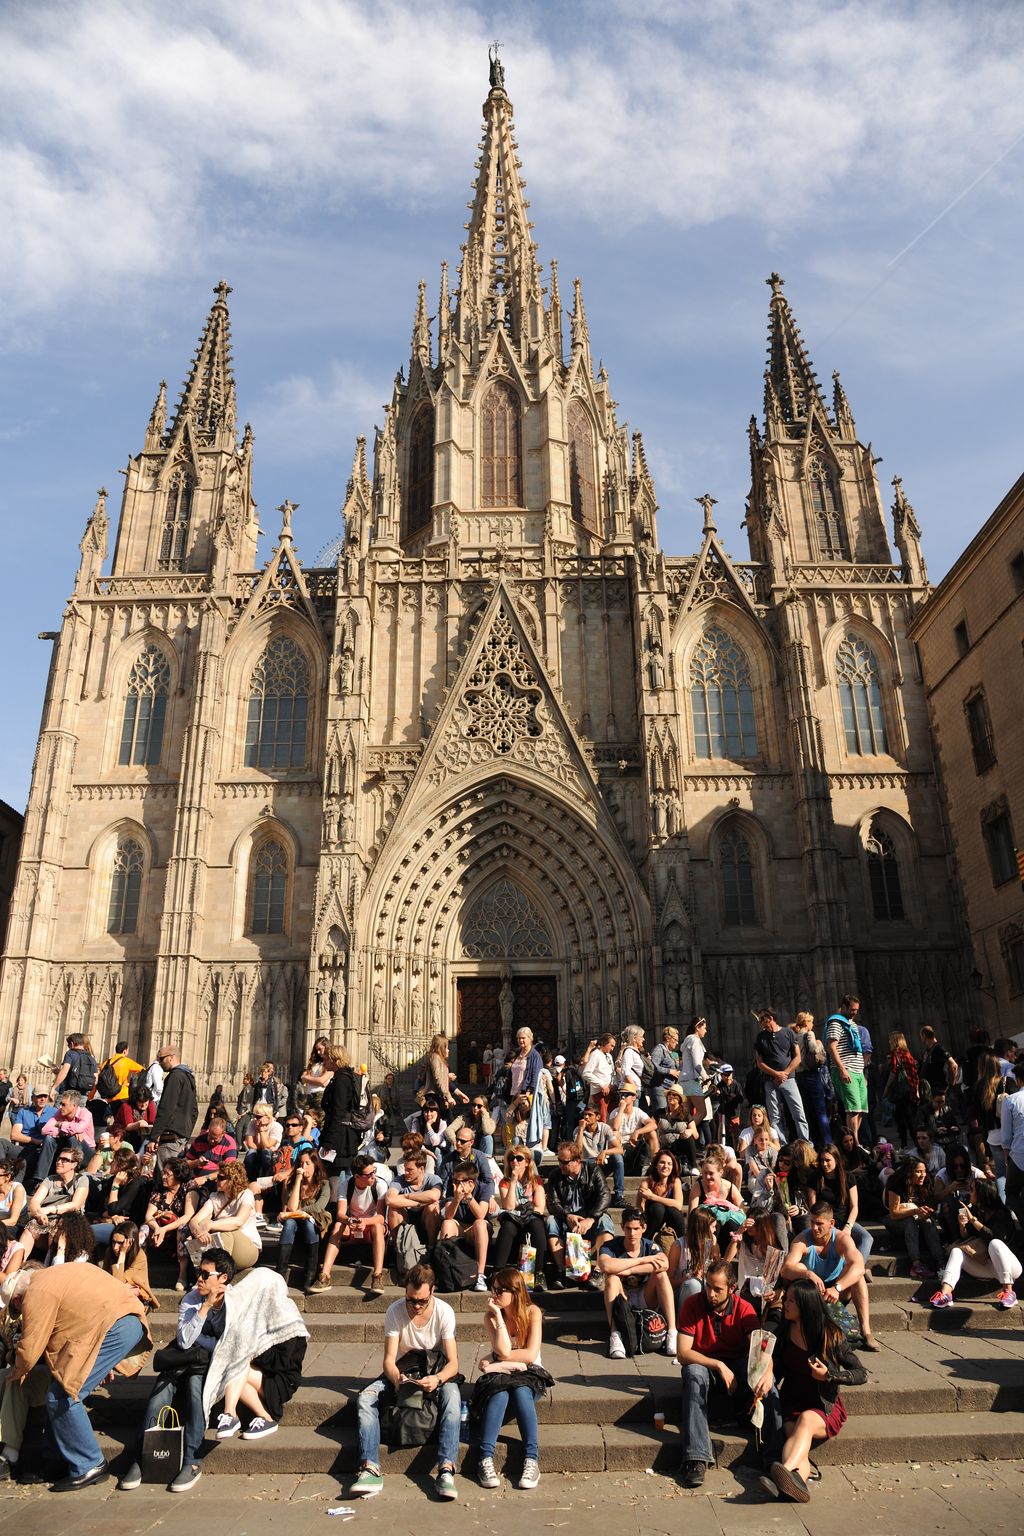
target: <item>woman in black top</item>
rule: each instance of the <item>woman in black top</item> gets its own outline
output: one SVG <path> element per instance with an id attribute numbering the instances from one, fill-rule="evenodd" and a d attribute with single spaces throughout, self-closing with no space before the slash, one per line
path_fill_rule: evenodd
<path id="1" fill-rule="evenodd" d="M 969 1200 L 956 1193 L 950 1195 L 944 1205 L 955 1204 L 959 1240 L 950 1250 L 942 1276 L 942 1284 L 931 1298 L 931 1307 L 938 1309 L 949 1307 L 961 1273 L 980 1279 L 996 1278 L 1001 1287 L 996 1304 L 1007 1310 L 1018 1305 L 1014 1285 L 1022 1271 L 1021 1263 L 1008 1245 L 1015 1235 L 1012 1217 L 999 1198 L 995 1182 L 977 1179 L 972 1186 Z"/>
<path id="2" fill-rule="evenodd" d="M 871 1277 L 866 1267 L 873 1245 L 873 1238 L 859 1222 L 859 1193 L 856 1184 L 849 1184 L 844 1157 L 834 1143 L 828 1143 L 822 1150 L 818 1162 L 819 1176 L 818 1197 L 833 1207 L 836 1227 L 849 1234 L 865 1262 L 865 1282 L 871 1284 Z"/>
<path id="3" fill-rule="evenodd" d="M 324 1091 L 320 1106 L 323 1117 L 319 1148 L 320 1155 L 333 1176 L 348 1168 L 357 1151 L 363 1132 L 354 1125 L 354 1118 L 360 1107 L 360 1097 L 348 1053 L 341 1046 L 331 1046 L 328 1055 L 328 1062 L 333 1074 Z M 324 1156 L 328 1151 L 335 1154 L 333 1160 Z"/>

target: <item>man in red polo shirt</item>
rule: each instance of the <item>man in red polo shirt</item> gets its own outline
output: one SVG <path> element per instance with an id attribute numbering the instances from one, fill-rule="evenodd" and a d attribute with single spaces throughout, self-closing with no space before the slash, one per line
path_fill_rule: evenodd
<path id="1" fill-rule="evenodd" d="M 759 1324 L 754 1307 L 737 1294 L 733 1266 L 721 1259 L 708 1267 L 702 1292 L 683 1300 L 679 1308 L 677 1357 L 682 1368 L 683 1404 L 683 1443 L 681 1481 L 686 1488 L 698 1488 L 703 1484 L 707 1465 L 714 1461 L 708 1421 L 708 1395 L 715 1389 L 727 1394 L 737 1415 L 748 1410 L 755 1398 L 765 1399 L 765 1441 L 770 1440 L 771 1400 L 777 1402 L 770 1359 L 754 1392 L 747 1386 L 747 1362 L 750 1336 Z"/>

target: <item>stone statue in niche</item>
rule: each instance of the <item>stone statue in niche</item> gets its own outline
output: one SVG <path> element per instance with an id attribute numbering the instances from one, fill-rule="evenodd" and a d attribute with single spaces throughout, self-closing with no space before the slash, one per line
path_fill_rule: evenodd
<path id="1" fill-rule="evenodd" d="M 650 647 L 648 664 L 651 690 L 659 692 L 665 687 L 666 677 L 665 663 L 659 639 L 652 638 Z"/>
<path id="2" fill-rule="evenodd" d="M 590 988 L 589 997 L 590 1029 L 592 1037 L 597 1035 L 602 1023 L 601 991 L 598 983 L 593 983 Z"/>
<path id="3" fill-rule="evenodd" d="M 439 998 L 436 990 L 432 990 L 430 994 L 429 1007 L 429 1021 L 431 1032 L 437 1034 L 442 1032 L 442 1012 Z"/>
<path id="4" fill-rule="evenodd" d="M 344 843 L 351 843 L 354 834 L 355 814 L 353 800 L 347 796 L 344 801 L 341 808 L 341 838 Z"/>
<path id="5" fill-rule="evenodd" d="M 410 1003 L 410 1018 L 412 1031 L 417 1035 L 421 1033 L 423 1022 L 423 1000 L 421 986 L 414 984 L 411 994 Z"/>
<path id="6" fill-rule="evenodd" d="M 678 1006 L 678 995 L 679 969 L 674 960 L 668 960 L 665 965 L 663 971 L 663 979 L 666 1013 L 671 1018 L 676 1017 Z"/>
<path id="7" fill-rule="evenodd" d="M 405 1020 L 405 999 L 403 987 L 400 980 L 396 980 L 392 989 L 392 1025 L 395 1032 L 399 1032 L 403 1029 Z"/>
<path id="8" fill-rule="evenodd" d="M 338 1029 L 343 1025 L 345 1016 L 347 988 L 343 971 L 339 969 L 336 974 L 332 994 L 332 1019 L 334 1028 Z"/>
<path id="9" fill-rule="evenodd" d="M 608 1030 L 617 1034 L 620 1024 L 620 998 L 618 986 L 613 984 L 608 991 Z"/>
<path id="10" fill-rule="evenodd" d="M 583 993 L 581 987 L 576 986 L 573 990 L 570 1008 L 572 1031 L 577 1040 L 582 1039 L 583 1031 Z"/>
<path id="11" fill-rule="evenodd" d="M 350 651 L 344 651 L 340 657 L 338 671 L 338 693 L 345 695 L 350 692 L 354 668 L 354 658 Z"/>
<path id="12" fill-rule="evenodd" d="M 331 991 L 329 979 L 327 973 L 322 971 L 317 982 L 316 995 L 316 1012 L 318 1024 L 322 1033 L 326 1028 L 330 1017 L 331 1003 Z"/>
<path id="13" fill-rule="evenodd" d="M 339 808 L 336 800 L 330 799 L 325 803 L 323 819 L 323 833 L 324 843 L 328 846 L 334 846 L 337 842 L 338 838 L 340 815 Z"/>
<path id="14" fill-rule="evenodd" d="M 503 1036 L 507 1044 L 511 1041 L 514 1012 L 514 996 L 509 975 L 506 973 L 503 978 L 499 998 L 499 1006 Z"/>
<path id="15" fill-rule="evenodd" d="M 627 1024 L 631 1026 L 638 1025 L 640 1021 L 640 994 L 638 981 L 635 977 L 631 977 L 627 985 L 626 1004 L 626 1010 Z"/>
<path id="16" fill-rule="evenodd" d="M 382 1029 L 384 1021 L 384 988 L 383 983 L 379 978 L 374 984 L 372 991 L 371 1008 L 372 1023 L 377 1030 Z"/>

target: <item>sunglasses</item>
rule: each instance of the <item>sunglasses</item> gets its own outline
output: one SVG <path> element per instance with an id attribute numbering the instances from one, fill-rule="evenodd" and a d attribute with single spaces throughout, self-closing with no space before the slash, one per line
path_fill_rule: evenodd
<path id="1" fill-rule="evenodd" d="M 513 1154 L 510 1159 L 511 1163 L 527 1163 L 527 1158 L 522 1154 Z M 560 1164 L 560 1166 L 569 1166 L 566 1164 Z"/>
<path id="2" fill-rule="evenodd" d="M 559 1167 L 564 1168 L 570 1168 L 580 1160 L 574 1158 L 567 1160 L 559 1159 L 558 1162 Z"/>
<path id="3" fill-rule="evenodd" d="M 407 1295 L 406 1300 L 407 1306 L 418 1309 L 426 1307 L 429 1303 L 432 1297 L 428 1296 L 423 1298 L 411 1297 Z"/>

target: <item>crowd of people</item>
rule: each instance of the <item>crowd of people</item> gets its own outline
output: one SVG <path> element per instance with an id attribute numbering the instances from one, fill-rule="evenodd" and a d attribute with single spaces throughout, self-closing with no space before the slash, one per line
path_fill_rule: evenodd
<path id="1" fill-rule="evenodd" d="M 121 1041 L 103 1063 L 76 1034 L 46 1087 L 0 1077 L 11 1133 L 0 1147 L 0 1477 L 41 1475 L 30 1410 L 43 1408 L 62 1465 L 51 1476 L 55 1491 L 82 1489 L 110 1475 L 83 1404 L 110 1372 L 133 1374 L 151 1357 L 156 1379 L 121 1489 L 142 1483 L 145 1437 L 173 1402 L 184 1415 L 182 1455 L 169 1489 L 188 1491 L 201 1477 L 200 1447 L 211 1421 L 219 1438 L 267 1439 L 299 1384 L 308 1333 L 288 1285 L 297 1271 L 308 1294 L 329 1290 L 338 1260 L 364 1262 L 366 1293 L 383 1292 L 389 1267 L 406 1291 L 385 1313 L 382 1373 L 358 1394 L 359 1470 L 352 1491 L 367 1498 L 382 1491 L 381 1433 L 438 1437 L 437 1496 L 453 1499 L 460 1438 L 468 1437 L 482 1487 L 496 1488 L 495 1443 L 504 1418 L 515 1415 L 524 1448 L 520 1488 L 536 1487 L 541 1472 L 536 1402 L 553 1384 L 540 1359 L 544 1293 L 573 1287 L 601 1292 L 611 1361 L 653 1349 L 678 1359 L 682 1382 L 681 1482 L 697 1489 L 711 1460 L 710 1424 L 748 1414 L 759 1426 L 765 1493 L 805 1503 L 816 1475 L 812 1447 L 843 1428 L 842 1385 L 866 1379 L 856 1351 L 873 1351 L 869 1221 L 883 1223 L 887 1244 L 905 1250 L 923 1302 L 947 1309 L 963 1274 L 998 1285 L 998 1306 L 1016 1306 L 1024 1181 L 1024 1066 L 1011 1043 L 975 1034 L 961 1064 L 923 1027 L 916 1055 L 900 1030 L 876 1053 L 855 998 L 844 998 L 818 1037 L 809 1013 L 783 1027 L 771 1009 L 760 1013 L 748 1071 L 715 1057 L 704 1018 L 650 1047 L 641 1025 L 591 1040 L 571 1058 L 520 1028 L 510 1049 L 493 1051 L 470 1083 L 457 1081 L 445 1036 L 434 1036 L 407 1107 L 390 1072 L 372 1089 L 340 1047 L 323 1038 L 290 1088 L 270 1060 L 245 1076 L 231 1113 L 219 1086 L 201 1114 L 194 1074 L 169 1045 L 146 1068 Z M 465 1289 L 484 1293 L 487 1354 L 478 1367 L 464 1427 L 456 1313 L 439 1293 Z M 147 1319 L 156 1306 L 149 1267 L 170 1264 L 181 1297 L 175 1342 L 154 1352 Z M 628 1204 L 625 1177 L 639 1180 Z"/>

